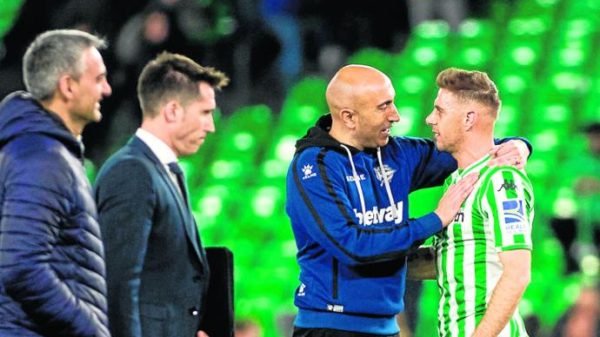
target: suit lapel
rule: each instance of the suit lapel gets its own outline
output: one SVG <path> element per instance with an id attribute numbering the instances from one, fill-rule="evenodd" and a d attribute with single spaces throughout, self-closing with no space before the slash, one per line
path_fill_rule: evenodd
<path id="1" fill-rule="evenodd" d="M 154 165 L 159 176 L 170 192 L 171 196 L 176 200 L 178 209 L 187 235 L 201 263 L 206 264 L 206 259 L 203 249 L 201 248 L 200 237 L 197 232 L 197 228 L 196 223 L 190 208 L 186 205 L 183 197 L 164 166 L 148 146 L 137 137 L 134 136 L 129 142 L 129 146 L 140 152 L 150 160 Z"/>

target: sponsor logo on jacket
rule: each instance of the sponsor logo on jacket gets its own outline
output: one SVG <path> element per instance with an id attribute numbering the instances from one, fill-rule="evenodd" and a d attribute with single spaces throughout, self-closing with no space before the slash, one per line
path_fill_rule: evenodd
<path id="1" fill-rule="evenodd" d="M 376 176 L 376 177 L 380 182 L 380 186 L 384 186 L 384 179 L 391 183 L 393 177 L 396 170 L 392 169 L 392 168 L 385 164 L 384 163 L 383 168 L 383 169 L 380 167 L 376 167 L 374 168 Z"/>
<path id="2" fill-rule="evenodd" d="M 394 213 L 391 205 L 386 208 L 380 208 L 376 206 L 369 210 L 366 210 L 364 214 L 358 209 L 353 209 L 356 217 L 360 225 L 368 226 L 381 223 L 388 222 L 393 222 L 397 224 L 401 223 L 403 219 L 402 215 L 403 211 L 403 202 L 401 201 L 396 204 L 397 217 L 394 219 Z"/>

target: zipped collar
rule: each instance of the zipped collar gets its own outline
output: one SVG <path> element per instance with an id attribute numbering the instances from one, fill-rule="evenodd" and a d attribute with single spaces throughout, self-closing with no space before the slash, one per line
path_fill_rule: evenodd
<path id="1" fill-rule="evenodd" d="M 345 151 L 341 147 L 342 144 L 354 154 L 360 152 L 360 150 L 350 145 L 341 143 L 334 138 L 329 134 L 332 124 L 332 118 L 330 113 L 325 115 L 321 116 L 314 126 L 309 129 L 305 136 L 300 139 L 296 143 L 296 155 L 308 148 L 315 147 L 325 147 L 345 154 Z"/>
<path id="2" fill-rule="evenodd" d="M 61 118 L 56 114 L 47 110 L 27 92 L 21 91 L 17 91 L 7 96 L 0 104 L 0 149 L 15 138 L 27 134 L 42 134 L 60 141 L 68 150 L 81 160 L 83 160 L 84 149 L 81 141 L 72 135 Z"/>
<path id="3" fill-rule="evenodd" d="M 363 152 L 376 155 L 389 202 L 395 219 L 400 215 L 396 205 L 388 178 L 382 158 L 380 146 L 374 149 L 366 149 L 362 151 L 350 145 L 341 143 L 332 137 L 329 133 L 332 123 L 332 119 L 331 114 L 327 114 L 319 118 L 319 119 L 314 127 L 310 128 L 304 137 L 297 141 L 296 146 L 296 155 L 308 148 L 315 147 L 324 147 L 347 155 L 350 163 L 353 175 L 353 180 L 356 186 L 358 192 L 361 205 L 361 211 L 364 217 L 366 213 L 366 206 L 363 191 L 361 185 L 361 181 L 357 172 L 353 158 L 354 155 Z"/>

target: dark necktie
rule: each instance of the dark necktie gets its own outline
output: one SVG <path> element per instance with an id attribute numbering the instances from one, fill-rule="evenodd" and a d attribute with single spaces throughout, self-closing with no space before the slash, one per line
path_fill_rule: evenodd
<path id="1" fill-rule="evenodd" d="M 186 205 L 186 207 L 189 207 L 187 190 L 186 188 L 185 179 L 183 171 L 177 162 L 172 162 L 167 164 L 170 170 L 176 177 L 177 182 L 182 195 Z"/>
<path id="2" fill-rule="evenodd" d="M 177 182 L 179 186 L 182 195 L 183 195 L 186 206 L 189 212 L 190 220 L 187 224 L 191 237 L 197 237 L 198 239 L 194 245 L 199 253 L 204 267 L 208 266 L 208 263 L 206 259 L 206 254 L 202 246 L 200 235 L 195 221 L 190 209 L 184 174 L 183 171 L 177 162 L 172 162 L 167 165 L 169 169 L 176 177 Z"/>

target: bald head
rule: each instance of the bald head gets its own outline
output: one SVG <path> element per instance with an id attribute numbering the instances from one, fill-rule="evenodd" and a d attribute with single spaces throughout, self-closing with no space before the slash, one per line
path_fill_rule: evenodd
<path id="1" fill-rule="evenodd" d="M 399 120 L 398 112 L 394 104 L 395 92 L 390 79 L 382 72 L 372 67 L 360 65 L 349 65 L 342 68 L 334 75 L 327 88 L 326 97 L 332 118 L 332 124 L 329 132 L 332 137 L 345 144 L 351 145 L 358 149 L 381 147 L 387 144 L 392 124 Z"/>
<path id="2" fill-rule="evenodd" d="M 384 73 L 370 66 L 358 65 L 349 65 L 340 69 L 334 76 L 328 85 L 326 93 L 326 99 L 330 110 L 335 120 L 340 110 L 345 109 L 358 110 L 364 104 L 371 93 L 378 92 L 384 87 L 391 86 L 391 81 Z"/>

